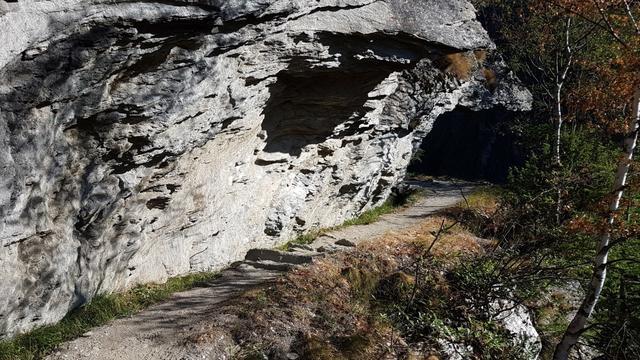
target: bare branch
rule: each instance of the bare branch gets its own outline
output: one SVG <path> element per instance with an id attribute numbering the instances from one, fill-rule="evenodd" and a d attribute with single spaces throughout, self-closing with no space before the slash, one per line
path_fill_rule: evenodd
<path id="1" fill-rule="evenodd" d="M 627 44 L 621 39 L 611 23 L 608 16 L 603 9 L 599 0 L 592 0 L 596 6 L 596 7 L 607 27 L 609 32 L 616 40 L 617 41 L 627 47 Z"/>
<path id="2" fill-rule="evenodd" d="M 549 2 L 551 5 L 559 8 L 573 14 L 594 25 L 606 31 L 612 35 L 616 41 L 622 45 L 623 47 L 627 48 L 628 46 L 617 34 L 613 29 L 608 26 L 602 24 L 604 19 L 599 20 L 601 21 L 596 21 L 574 10 L 559 3 L 557 1 L 549 0 Z"/>
<path id="3" fill-rule="evenodd" d="M 611 265 L 622 262 L 632 263 L 636 264 L 640 264 L 640 260 L 639 259 L 627 258 L 620 258 L 622 259 L 617 259 L 608 261 L 607 264 L 607 265 Z"/>
<path id="4" fill-rule="evenodd" d="M 627 0 L 623 0 L 626 8 L 627 13 L 636 31 L 636 33 L 640 35 L 640 28 L 632 12 L 628 1 Z"/>

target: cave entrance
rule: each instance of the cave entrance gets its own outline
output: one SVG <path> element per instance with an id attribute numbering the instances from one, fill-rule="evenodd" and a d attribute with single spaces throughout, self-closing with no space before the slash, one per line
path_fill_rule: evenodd
<path id="1" fill-rule="evenodd" d="M 514 120 L 515 114 L 502 108 L 479 111 L 474 111 L 464 108 L 456 108 L 455 110 L 442 115 L 435 121 L 432 131 L 425 137 L 407 171 L 412 174 L 435 176 L 445 176 L 468 180 L 485 180 L 498 183 L 504 183 L 507 179 L 509 169 L 513 166 L 521 165 L 524 161 L 521 149 L 518 145 L 517 138 L 509 127 L 509 123 Z"/>

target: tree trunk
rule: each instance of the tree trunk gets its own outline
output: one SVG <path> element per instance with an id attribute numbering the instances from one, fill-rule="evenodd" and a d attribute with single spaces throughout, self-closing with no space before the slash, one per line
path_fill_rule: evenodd
<path id="1" fill-rule="evenodd" d="M 559 166 L 561 163 L 561 157 L 560 153 L 561 141 L 561 132 L 563 124 L 563 119 L 561 98 L 562 94 L 561 95 L 563 83 L 558 83 L 556 89 L 556 100 L 555 98 L 556 106 L 556 130 L 554 146 L 554 157 L 555 161 Z"/>
<path id="2" fill-rule="evenodd" d="M 556 89 L 556 118 L 557 116 L 556 125 L 556 131 L 554 145 L 554 156 L 555 162 L 559 171 L 561 166 L 561 156 L 560 152 L 561 144 L 561 134 L 563 123 L 562 105 L 561 100 L 563 83 L 558 83 Z M 558 177 L 556 187 L 557 187 L 556 192 L 556 224 L 560 225 L 561 218 L 562 198 L 560 179 Z"/>
<path id="3" fill-rule="evenodd" d="M 634 99 L 633 108 L 632 132 L 625 140 L 625 155 L 618 166 L 614 184 L 614 197 L 611 202 L 606 226 L 599 242 L 595 258 L 592 278 L 585 297 L 578 311 L 569 325 L 561 341 L 555 349 L 554 360 L 567 360 L 571 350 L 577 343 L 580 336 L 584 330 L 588 320 L 593 312 L 604 286 L 607 272 L 607 265 L 611 241 L 611 235 L 616 213 L 619 209 L 631 163 L 637 143 L 640 118 L 640 87 L 636 92 Z"/>
<path id="4" fill-rule="evenodd" d="M 572 23 L 572 18 L 568 16 L 566 20 L 565 41 L 565 46 L 564 51 L 568 54 L 568 58 L 565 64 L 564 64 L 562 72 L 558 72 L 560 68 L 559 58 L 557 54 L 556 59 L 556 96 L 555 100 L 557 121 L 556 124 L 556 130 L 554 146 L 554 152 L 555 162 L 559 172 L 561 168 L 561 138 L 563 122 L 562 103 L 562 89 L 566 80 L 573 63 L 573 50 L 571 44 L 571 35 L 570 31 Z M 556 224 L 559 226 L 561 222 L 562 198 L 561 179 L 558 175 L 556 179 L 556 196 L 557 196 L 555 217 L 556 215 Z"/>

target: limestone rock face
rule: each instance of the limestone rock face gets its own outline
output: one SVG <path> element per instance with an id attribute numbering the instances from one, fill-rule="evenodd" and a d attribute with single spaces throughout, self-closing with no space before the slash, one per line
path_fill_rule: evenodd
<path id="1" fill-rule="evenodd" d="M 494 45 L 475 18 L 474 8 L 464 0 L 25 0 L 0 2 L 0 270 L 0 338 L 61 319 L 67 312 L 101 293 L 121 290 L 142 282 L 160 282 L 178 274 L 217 269 L 244 256 L 249 248 L 274 245 L 308 229 L 337 224 L 383 202 L 393 186 L 401 180 L 413 152 L 438 116 L 459 106 L 477 110 L 499 105 L 515 111 L 530 107 L 530 93 L 518 86 L 493 49 Z"/>

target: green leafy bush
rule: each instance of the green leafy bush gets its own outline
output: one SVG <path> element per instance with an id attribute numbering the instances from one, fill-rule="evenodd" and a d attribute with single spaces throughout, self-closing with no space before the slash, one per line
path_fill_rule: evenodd
<path id="1" fill-rule="evenodd" d="M 515 299 L 516 294 L 535 294 L 539 289 L 528 292 L 516 291 L 522 286 L 512 280 L 517 277 L 517 272 L 505 265 L 510 261 L 508 254 L 495 253 L 491 255 L 463 257 L 451 268 L 433 258 L 427 259 L 414 268 L 416 274 L 395 273 L 379 282 L 375 297 L 384 315 L 411 343 L 428 345 L 434 348 L 440 347 L 442 341 L 460 345 L 464 348 L 470 346 L 475 357 L 485 359 L 522 359 L 527 358 L 523 349 L 503 327 L 492 318 L 495 311 L 491 306 L 496 300 Z"/>

